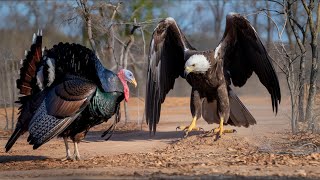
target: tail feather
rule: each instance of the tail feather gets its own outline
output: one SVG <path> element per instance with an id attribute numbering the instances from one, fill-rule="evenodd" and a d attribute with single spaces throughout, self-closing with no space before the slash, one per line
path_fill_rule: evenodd
<path id="1" fill-rule="evenodd" d="M 21 135 L 21 128 L 16 128 L 13 134 L 12 134 L 5 147 L 6 152 L 8 152 L 12 147 L 16 141 Z"/>
<path id="2" fill-rule="evenodd" d="M 230 91 L 229 95 L 230 109 L 230 118 L 228 122 L 228 124 L 230 124 L 236 126 L 240 126 L 249 127 L 249 125 L 252 125 L 256 124 L 256 120 L 254 118 L 248 110 L 243 104 L 240 100 L 236 95 L 236 94 L 231 91 Z"/>
<path id="3" fill-rule="evenodd" d="M 35 103 L 37 103 L 37 101 L 31 99 L 30 96 L 23 96 L 18 98 L 20 99 L 16 102 L 22 104 L 19 108 L 19 114 L 15 130 L 9 139 L 5 147 L 7 153 L 9 151 L 20 136 L 27 132 L 29 123 L 32 117 L 33 113 L 33 110 L 34 112 L 36 108 Z M 37 96 L 41 101 L 42 96 Z"/>
<path id="4" fill-rule="evenodd" d="M 215 123 L 219 123 L 219 117 L 217 107 L 217 101 L 215 100 L 211 101 L 213 102 L 208 102 L 206 97 L 203 101 L 202 106 L 202 116 L 205 121 L 209 124 Z"/>
<path id="5" fill-rule="evenodd" d="M 242 126 L 246 127 L 250 127 L 248 126 L 256 124 L 256 120 L 254 118 L 248 110 L 243 104 L 233 91 L 229 91 L 230 115 L 227 124 L 240 127 Z M 211 102 L 208 102 L 206 98 L 205 98 L 202 104 L 202 116 L 205 121 L 209 124 L 215 123 L 219 123 L 219 117 L 218 112 L 217 101 L 215 100 Z"/>
<path id="6" fill-rule="evenodd" d="M 36 81 L 37 69 L 41 61 L 42 55 L 42 32 L 38 32 L 36 36 L 34 33 L 33 39 L 33 43 L 31 46 L 30 51 L 26 52 L 26 57 L 23 61 L 22 66 L 20 69 L 20 78 L 16 81 L 17 85 L 17 87 L 20 91 L 20 94 L 25 95 L 31 95 L 37 86 L 34 85 L 36 85 Z"/>

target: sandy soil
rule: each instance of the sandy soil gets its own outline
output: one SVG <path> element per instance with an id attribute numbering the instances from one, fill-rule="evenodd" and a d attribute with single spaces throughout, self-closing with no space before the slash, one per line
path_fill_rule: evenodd
<path id="1" fill-rule="evenodd" d="M 243 96 L 240 97 L 257 120 L 258 124 L 248 128 L 237 128 L 237 134 L 227 134 L 218 141 L 214 141 L 214 137 L 202 132 L 192 132 L 189 137 L 183 139 L 183 133 L 174 129 L 179 125 L 187 125 L 191 120 L 188 98 L 171 98 L 167 100 L 163 109 L 158 131 L 155 136 L 150 137 L 145 124 L 141 127 L 135 123 L 142 119 L 143 109 L 143 102 L 137 99 L 131 99 L 129 104 L 130 120 L 126 125 L 120 123 L 113 137 L 109 141 L 105 141 L 100 136 L 103 131 L 107 129 L 108 124 L 103 124 L 95 128 L 89 133 L 84 142 L 79 145 L 82 161 L 60 161 L 65 155 L 64 145 L 61 139 L 55 139 L 44 145 L 37 150 L 33 150 L 26 142 L 27 135 L 20 138 L 9 153 L 5 153 L 3 147 L 0 152 L 0 179 L 18 179 L 22 178 L 35 179 L 114 179 L 173 178 L 204 178 L 231 179 L 235 178 L 242 179 L 320 179 L 320 136 L 309 134 L 301 134 L 294 136 L 289 134 L 290 125 L 288 115 L 290 113 L 286 99 L 281 103 L 279 114 L 275 117 L 272 111 L 269 97 L 253 97 Z M 11 133 L 6 132 L 0 132 L 0 147 L 4 146 Z M 209 125 L 201 119 L 197 124 L 206 130 L 210 130 L 218 125 Z M 1 124 L 4 119 L 0 119 Z"/>

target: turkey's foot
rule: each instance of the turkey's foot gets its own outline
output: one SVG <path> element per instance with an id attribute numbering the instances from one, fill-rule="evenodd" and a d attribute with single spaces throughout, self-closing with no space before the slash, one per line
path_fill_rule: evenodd
<path id="1" fill-rule="evenodd" d="M 184 131 L 185 133 L 184 137 L 187 137 L 189 133 L 189 132 L 194 131 L 200 131 L 200 130 L 204 131 L 204 129 L 200 127 L 196 127 L 196 122 L 197 118 L 195 117 L 194 117 L 190 125 L 188 126 L 179 126 L 175 129 L 177 130 L 179 129 Z"/>
<path id="2" fill-rule="evenodd" d="M 66 157 L 61 159 L 61 161 L 73 160 L 73 156 L 72 158 L 71 155 L 68 143 L 67 138 L 68 137 L 63 137 L 65 145 L 66 151 Z"/>
<path id="3" fill-rule="evenodd" d="M 79 151 L 78 147 L 78 143 L 76 142 L 74 142 L 74 155 L 73 159 L 79 161 L 81 160 Z"/>
<path id="4" fill-rule="evenodd" d="M 61 159 L 61 161 L 65 161 L 74 160 L 74 158 L 70 156 L 66 156 L 66 157 Z"/>
<path id="5" fill-rule="evenodd" d="M 81 160 L 80 155 L 74 154 L 74 155 L 72 159 L 74 161 L 80 161 Z"/>

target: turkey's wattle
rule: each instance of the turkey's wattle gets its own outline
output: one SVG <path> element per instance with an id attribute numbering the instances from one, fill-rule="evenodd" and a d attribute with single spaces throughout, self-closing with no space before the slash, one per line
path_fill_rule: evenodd
<path id="1" fill-rule="evenodd" d="M 118 72 L 117 76 L 118 76 L 120 80 L 123 85 L 124 89 L 124 97 L 126 102 L 128 102 L 130 94 L 129 96 L 129 88 L 126 80 L 125 79 L 125 74 L 123 69 L 122 69 Z"/>

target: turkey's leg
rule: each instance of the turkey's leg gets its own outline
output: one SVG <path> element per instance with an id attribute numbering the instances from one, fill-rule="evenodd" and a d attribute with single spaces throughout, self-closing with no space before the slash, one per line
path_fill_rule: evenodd
<path id="1" fill-rule="evenodd" d="M 74 159 L 77 160 L 81 160 L 79 151 L 78 147 L 78 143 L 76 142 L 74 142 Z"/>
<path id="2" fill-rule="evenodd" d="M 71 155 L 68 143 L 67 138 L 68 137 L 63 137 L 65 145 L 66 151 L 66 158 L 63 158 L 62 161 L 71 160 L 71 158 L 72 160 Z"/>
<path id="3" fill-rule="evenodd" d="M 192 89 L 190 101 L 190 107 L 191 113 L 193 118 L 192 121 L 189 126 L 179 126 L 175 129 L 180 129 L 184 131 L 185 131 L 185 133 L 184 137 L 187 137 L 189 132 L 193 131 L 193 130 L 197 131 L 202 130 L 204 129 L 200 127 L 196 127 L 196 122 L 201 116 L 201 108 L 202 100 L 198 91 L 194 89 Z"/>

